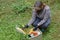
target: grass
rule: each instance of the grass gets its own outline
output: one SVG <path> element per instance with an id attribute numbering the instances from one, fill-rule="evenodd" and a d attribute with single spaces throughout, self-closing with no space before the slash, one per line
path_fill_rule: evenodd
<path id="1" fill-rule="evenodd" d="M 12 4 L 16 3 L 17 4 L 19 5 L 18 1 L 19 3 L 19 0 L 1 0 L 0 3 L 0 40 L 26 40 L 28 40 L 23 37 L 25 36 L 17 32 L 15 28 L 17 24 L 18 25 L 20 25 L 18 26 L 25 24 L 23 25 L 27 24 L 31 17 L 31 13 L 32 13 L 31 9 L 25 11 L 25 12 L 17 14 L 13 11 L 13 8 L 11 8 Z M 60 28 L 60 4 L 58 3 L 53 4 L 55 5 L 51 4 L 53 5 L 50 4 L 51 10 L 51 24 L 48 29 L 48 31 L 43 34 L 43 40 L 60 40 L 60 30 L 59 32 Z M 34 0 L 33 1 L 29 0 L 26 0 L 31 3 L 32 6 L 34 2 Z M 27 15 L 26 16 L 26 14 L 27 14 Z M 24 38 L 25 39 L 23 39 L 23 38 Z"/>

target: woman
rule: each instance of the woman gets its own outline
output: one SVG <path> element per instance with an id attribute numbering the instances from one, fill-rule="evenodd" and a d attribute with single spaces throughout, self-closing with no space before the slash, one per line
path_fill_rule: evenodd
<path id="1" fill-rule="evenodd" d="M 35 2 L 37 3 L 35 3 L 32 15 L 32 17 L 28 24 L 26 25 L 24 25 L 26 26 L 22 29 L 27 28 L 31 25 L 35 26 L 34 27 L 33 31 L 34 29 L 34 31 L 37 30 L 38 27 L 42 32 L 46 29 L 47 29 L 50 23 L 50 10 L 49 6 L 42 2 L 38 1 Z"/>

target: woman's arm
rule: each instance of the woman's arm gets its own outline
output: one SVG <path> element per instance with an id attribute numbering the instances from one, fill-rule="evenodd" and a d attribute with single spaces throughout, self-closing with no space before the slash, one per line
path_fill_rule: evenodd
<path id="1" fill-rule="evenodd" d="M 34 8 L 33 10 L 32 17 L 28 24 L 29 25 L 31 25 L 34 21 L 36 17 L 36 12 Z"/>
<path id="2" fill-rule="evenodd" d="M 39 22 L 38 25 L 39 26 L 46 22 L 49 17 L 50 19 L 50 9 L 46 9 L 45 16 L 44 14 L 44 19 Z"/>

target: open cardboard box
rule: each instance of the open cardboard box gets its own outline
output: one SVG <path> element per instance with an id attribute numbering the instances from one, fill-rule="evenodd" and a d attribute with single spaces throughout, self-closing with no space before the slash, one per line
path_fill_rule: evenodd
<path id="1" fill-rule="evenodd" d="M 28 32 L 28 37 L 29 35 L 30 39 L 35 38 L 36 38 L 41 35 L 42 35 L 42 32 L 38 29 L 35 31 L 32 30 L 34 29 L 30 29 L 29 34 Z M 21 33 L 25 35 L 27 34 L 25 31 L 18 27 L 16 27 L 16 30 Z M 27 31 L 28 31 L 28 30 L 27 29 Z M 35 40 L 36 39 L 34 39 L 34 40 Z"/>

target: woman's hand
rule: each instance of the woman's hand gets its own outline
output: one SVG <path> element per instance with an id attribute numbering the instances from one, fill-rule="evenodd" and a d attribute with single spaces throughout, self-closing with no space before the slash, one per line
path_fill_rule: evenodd
<path id="1" fill-rule="evenodd" d="M 39 26 L 35 27 L 34 26 L 33 31 L 36 31 L 38 27 Z"/>
<path id="2" fill-rule="evenodd" d="M 37 30 L 37 28 L 41 25 L 37 24 L 37 26 L 33 28 L 33 31 Z"/>
<path id="3" fill-rule="evenodd" d="M 27 24 L 21 29 L 25 30 L 24 29 L 29 27 L 29 25 Z"/>
<path id="4" fill-rule="evenodd" d="M 26 23 L 25 28 L 28 28 L 30 26 L 27 24 Z"/>

